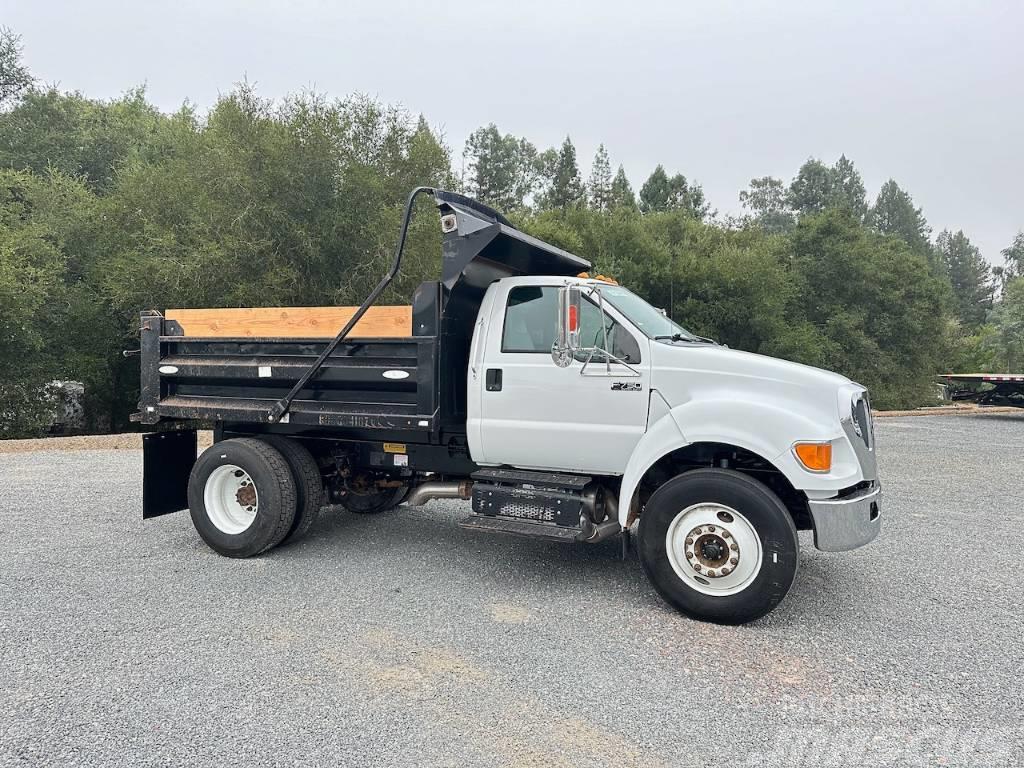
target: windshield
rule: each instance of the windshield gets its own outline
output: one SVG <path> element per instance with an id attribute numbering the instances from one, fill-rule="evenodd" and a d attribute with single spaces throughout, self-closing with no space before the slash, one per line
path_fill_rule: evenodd
<path id="1" fill-rule="evenodd" d="M 684 340 L 697 341 L 702 339 L 671 320 L 663 311 L 654 307 L 627 289 L 620 286 L 605 285 L 601 287 L 602 298 L 623 314 L 645 334 L 650 338 L 663 337 L 667 339 L 677 335 Z"/>

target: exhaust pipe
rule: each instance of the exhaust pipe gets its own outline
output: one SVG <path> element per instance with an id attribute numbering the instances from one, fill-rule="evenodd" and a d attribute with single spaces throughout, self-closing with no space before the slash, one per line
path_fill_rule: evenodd
<path id="1" fill-rule="evenodd" d="M 466 500 L 471 499 L 472 481 L 468 480 L 447 482 L 435 481 L 422 483 L 411 490 L 404 501 L 407 505 L 416 507 L 424 505 L 428 501 L 434 499 L 455 499 Z"/>
<path id="2" fill-rule="evenodd" d="M 581 519 L 582 527 L 582 531 L 576 540 L 585 543 L 594 543 L 602 541 L 622 532 L 622 528 L 617 519 L 611 519 L 597 524 L 585 519 Z"/>

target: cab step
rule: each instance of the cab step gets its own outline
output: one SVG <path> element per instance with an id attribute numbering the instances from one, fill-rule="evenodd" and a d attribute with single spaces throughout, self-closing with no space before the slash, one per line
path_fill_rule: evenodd
<path id="1" fill-rule="evenodd" d="M 546 472 L 498 468 L 481 469 L 471 475 L 474 481 L 491 484 L 528 485 L 562 489 L 572 491 L 580 491 L 593 479 L 589 476 L 561 473 Z"/>
<path id="2" fill-rule="evenodd" d="M 537 539 L 567 543 L 577 542 L 582 529 L 528 521 L 519 519 L 473 514 L 459 523 L 460 527 L 472 530 L 506 534 Z"/>

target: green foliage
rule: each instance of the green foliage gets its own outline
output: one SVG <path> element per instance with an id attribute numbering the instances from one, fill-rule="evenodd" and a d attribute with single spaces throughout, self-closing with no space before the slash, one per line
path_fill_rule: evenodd
<path id="1" fill-rule="evenodd" d="M 601 144 L 596 152 L 592 167 L 591 175 L 587 185 L 588 203 L 594 209 L 600 211 L 607 211 L 613 206 L 612 185 L 612 177 L 609 156 L 603 144 Z"/>
<path id="2" fill-rule="evenodd" d="M 750 211 L 749 219 L 745 222 L 758 227 L 769 233 L 785 233 L 791 231 L 795 224 L 795 216 L 791 209 L 786 188 L 781 180 L 768 176 L 759 178 L 751 179 L 749 189 L 740 192 L 739 199 L 744 208 Z"/>
<path id="3" fill-rule="evenodd" d="M 21 38 L 6 27 L 0 27 L 0 110 L 16 100 L 33 85 L 34 79 L 21 60 L 22 52 Z"/>
<path id="4" fill-rule="evenodd" d="M 464 154 L 467 178 L 467 192 L 478 199 L 510 213 L 523 208 L 537 186 L 539 172 L 537 148 L 525 139 L 502 134 L 493 123 L 488 126 L 475 130 L 467 139 Z"/>
<path id="5" fill-rule="evenodd" d="M 97 359 L 94 350 L 106 342 L 103 325 L 93 326 L 99 335 L 80 348 L 72 346 L 81 323 L 90 323 L 98 311 L 94 295 L 82 278 L 83 225 L 93 210 L 93 198 L 79 181 L 57 175 L 38 177 L 28 172 L 0 171 L 0 436 L 17 436 L 35 433 L 45 422 L 49 405 L 42 396 L 42 387 L 50 380 L 77 377 L 95 386 L 104 379 L 102 359 Z"/>
<path id="6" fill-rule="evenodd" d="M 585 190 L 581 179 L 576 157 L 576 150 L 570 138 L 566 137 L 559 151 L 549 150 L 541 157 L 544 178 L 547 179 L 547 185 L 539 200 L 540 208 L 550 210 L 565 210 L 582 205 L 585 200 Z"/>
<path id="7" fill-rule="evenodd" d="M 660 163 L 640 189 L 640 210 L 645 213 L 657 213 L 679 210 L 698 220 L 703 220 L 710 212 L 710 204 L 706 201 L 702 187 L 698 184 L 691 185 L 683 175 L 678 173 L 670 178 Z"/>
<path id="8" fill-rule="evenodd" d="M 991 281 L 989 264 L 961 230 L 954 234 L 945 229 L 937 237 L 935 246 L 936 260 L 945 272 L 951 285 L 957 317 L 968 330 L 974 331 L 985 321 L 988 311 L 992 308 L 994 287 Z"/>
<path id="9" fill-rule="evenodd" d="M 799 276 L 799 304 L 822 337 L 819 365 L 844 373 L 871 388 L 876 404 L 897 407 L 915 404 L 924 399 L 945 352 L 945 335 L 943 325 L 943 285 L 932 273 L 925 258 L 912 252 L 902 241 L 877 235 L 861 227 L 850 210 L 838 208 L 801 220 L 791 239 L 793 265 Z"/>
<path id="10" fill-rule="evenodd" d="M 833 166 L 827 166 L 817 159 L 812 158 L 805 162 L 790 185 L 788 197 L 789 206 L 800 215 L 811 215 L 823 212 L 831 208 L 845 208 L 859 221 L 864 219 L 867 212 L 866 192 L 860 174 L 856 170 L 852 162 L 842 155 Z"/>
<path id="11" fill-rule="evenodd" d="M 1024 277 L 1024 231 L 1018 231 L 1011 245 L 1001 251 L 1004 261 L 1004 266 L 996 268 L 992 271 L 997 274 L 1004 286 L 1011 281 L 1020 277 Z"/>
<path id="12" fill-rule="evenodd" d="M 895 180 L 889 179 L 881 188 L 874 204 L 869 213 L 869 224 L 880 233 L 900 237 L 917 253 L 928 255 L 930 250 L 930 229 L 920 207 L 915 207 L 911 196 L 899 187 Z"/>
<path id="13" fill-rule="evenodd" d="M 622 165 L 620 165 L 615 176 L 612 181 L 610 190 L 611 196 L 611 209 L 625 209 L 638 210 L 636 199 L 633 189 L 625 173 Z"/>
<path id="14" fill-rule="evenodd" d="M 166 150 L 160 129 L 166 121 L 156 108 L 147 103 L 143 89 L 133 90 L 120 99 L 109 102 L 92 101 L 77 93 L 67 94 L 51 89 L 46 91 L 31 91 L 10 111 L 0 115 L 0 167 L 9 167 L 44 174 L 51 170 L 72 176 L 81 176 L 93 190 L 102 193 L 108 191 L 121 164 L 140 154 L 155 159 Z"/>
<path id="15" fill-rule="evenodd" d="M 1006 372 L 1017 373 L 1024 368 L 1024 277 L 1016 277 L 1006 284 L 1002 300 L 991 314 L 994 331 L 989 344 L 995 356 L 995 364 Z"/>

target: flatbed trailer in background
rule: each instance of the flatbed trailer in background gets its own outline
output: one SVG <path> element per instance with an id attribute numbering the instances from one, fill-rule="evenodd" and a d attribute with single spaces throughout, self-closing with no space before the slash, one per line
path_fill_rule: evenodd
<path id="1" fill-rule="evenodd" d="M 955 401 L 972 401 L 982 406 L 1017 407 L 1024 408 L 1024 374 L 1005 374 L 976 373 L 972 374 L 949 374 L 942 376 L 950 388 L 950 398 Z M 992 385 L 985 389 L 971 389 L 964 387 L 954 390 L 954 384 Z"/>

